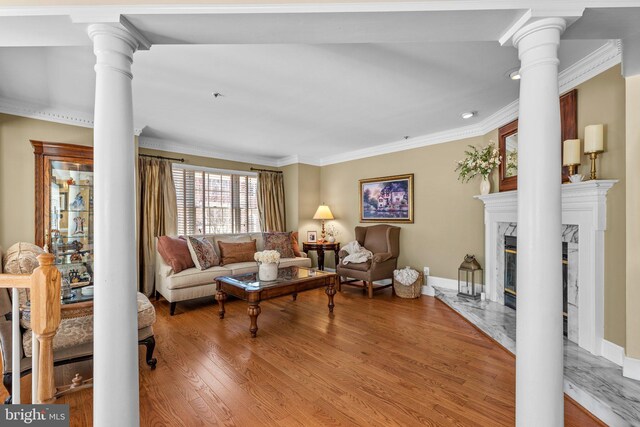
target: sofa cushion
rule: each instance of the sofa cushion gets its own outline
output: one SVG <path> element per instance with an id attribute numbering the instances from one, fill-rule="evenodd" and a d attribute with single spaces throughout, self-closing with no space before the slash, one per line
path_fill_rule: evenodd
<path id="1" fill-rule="evenodd" d="M 225 267 L 231 270 L 231 275 L 234 275 L 250 273 L 254 273 L 258 271 L 257 262 L 242 262 L 226 265 Z M 311 260 L 307 258 L 297 257 L 293 258 L 282 258 L 279 264 L 279 268 L 292 267 L 290 266 L 307 267 L 311 267 Z"/>
<path id="2" fill-rule="evenodd" d="M 263 233 L 264 245 L 265 250 L 275 250 L 280 253 L 281 258 L 294 258 L 295 256 L 292 245 L 291 240 L 291 232 L 269 232 L 267 233 Z"/>
<path id="3" fill-rule="evenodd" d="M 219 265 L 220 261 L 210 241 L 204 237 L 198 238 L 189 236 L 187 239 L 188 248 L 196 268 L 201 270 L 205 270 L 211 267 Z"/>
<path id="4" fill-rule="evenodd" d="M 232 274 L 230 269 L 220 266 L 216 266 L 205 270 L 200 270 L 194 267 L 169 276 L 165 281 L 167 289 L 179 289 L 214 283 L 216 277 L 224 275 L 230 275 Z"/>
<path id="5" fill-rule="evenodd" d="M 219 241 L 218 244 L 220 249 L 221 259 L 221 265 L 231 264 L 241 262 L 249 262 L 254 261 L 254 255 L 256 252 L 256 240 L 251 240 L 250 242 L 232 243 Z"/>
<path id="6" fill-rule="evenodd" d="M 361 263 L 356 263 L 340 264 L 340 268 L 343 269 L 347 269 L 359 271 L 368 271 L 371 267 L 371 260 L 367 260 L 369 261 Z"/>
<path id="7" fill-rule="evenodd" d="M 233 243 L 246 242 L 251 242 L 252 238 L 249 234 L 221 234 L 219 235 L 213 235 L 212 237 L 214 249 L 215 249 L 219 257 L 221 258 L 221 253 L 219 247 L 219 242 Z"/>
<path id="8" fill-rule="evenodd" d="M 195 266 L 186 240 L 182 237 L 159 236 L 157 244 L 158 251 L 167 265 L 171 266 L 174 273 L 178 273 L 184 270 Z"/>
<path id="9" fill-rule="evenodd" d="M 302 253 L 300 249 L 298 235 L 299 235 L 298 231 L 296 231 L 291 233 L 291 239 L 292 247 L 295 257 L 301 257 Z"/>

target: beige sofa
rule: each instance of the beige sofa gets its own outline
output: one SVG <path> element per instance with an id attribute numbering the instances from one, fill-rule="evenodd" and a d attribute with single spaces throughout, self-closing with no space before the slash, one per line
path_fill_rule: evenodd
<path id="1" fill-rule="evenodd" d="M 174 314 L 177 302 L 215 295 L 216 290 L 215 277 L 257 272 L 257 262 L 244 262 L 212 267 L 205 270 L 200 270 L 194 267 L 175 274 L 171 267 L 167 264 L 156 250 L 155 276 L 156 298 L 160 293 L 170 304 L 170 315 Z M 264 251 L 264 246 L 262 233 L 251 233 L 249 234 L 228 234 L 208 235 L 204 236 L 212 243 L 219 256 L 218 241 L 229 242 L 248 242 L 255 238 L 257 251 Z M 302 257 L 290 258 L 284 258 L 280 260 L 280 267 L 298 266 L 303 267 L 311 267 L 311 260 L 302 252 Z"/>

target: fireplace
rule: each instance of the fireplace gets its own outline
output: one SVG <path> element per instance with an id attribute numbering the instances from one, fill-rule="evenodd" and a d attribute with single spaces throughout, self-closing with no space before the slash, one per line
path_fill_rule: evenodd
<path id="1" fill-rule="evenodd" d="M 504 305 L 516 310 L 517 290 L 517 237 L 512 235 L 504 235 Z M 562 268 L 563 304 L 563 315 L 564 323 L 563 328 L 565 337 L 568 335 L 568 242 L 562 242 Z"/>

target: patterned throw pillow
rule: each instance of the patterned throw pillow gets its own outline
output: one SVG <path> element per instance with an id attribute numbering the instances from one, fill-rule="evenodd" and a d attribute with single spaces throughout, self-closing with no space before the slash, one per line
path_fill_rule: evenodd
<path id="1" fill-rule="evenodd" d="M 254 255 L 256 252 L 256 241 L 255 239 L 248 242 L 243 242 L 235 243 L 218 241 L 218 244 L 221 255 L 221 264 L 225 265 L 243 262 L 255 262 Z"/>
<path id="2" fill-rule="evenodd" d="M 199 238 L 188 236 L 187 241 L 190 253 L 193 261 L 196 267 L 201 270 L 205 270 L 211 267 L 219 265 L 220 261 L 215 251 L 213 246 L 205 237 Z"/>
<path id="3" fill-rule="evenodd" d="M 291 232 L 272 232 L 270 233 L 263 233 L 264 245 L 264 250 L 275 250 L 279 252 L 282 258 L 294 258 L 295 256 L 291 241 Z"/>

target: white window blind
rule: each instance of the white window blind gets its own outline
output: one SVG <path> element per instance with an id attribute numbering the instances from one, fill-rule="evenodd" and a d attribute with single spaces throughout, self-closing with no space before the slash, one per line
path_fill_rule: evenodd
<path id="1" fill-rule="evenodd" d="M 173 175 L 176 193 L 178 212 L 178 221 L 177 228 L 178 234 L 187 235 L 260 232 L 260 227 L 257 203 L 257 177 L 253 175 L 247 175 L 231 172 L 202 170 L 186 168 L 181 165 L 173 165 Z"/>

